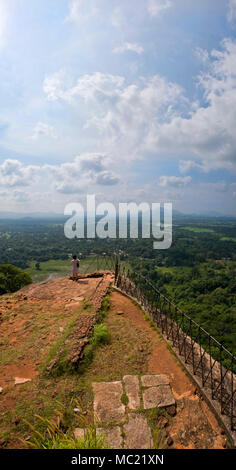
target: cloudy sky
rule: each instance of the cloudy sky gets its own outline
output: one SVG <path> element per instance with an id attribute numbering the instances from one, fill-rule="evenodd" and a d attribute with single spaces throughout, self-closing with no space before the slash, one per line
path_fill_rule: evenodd
<path id="1" fill-rule="evenodd" d="M 0 211 L 30 212 L 37 211 L 62 213 L 67 202 L 84 201 L 87 194 L 95 194 L 98 202 L 172 202 L 175 209 L 188 213 L 211 211 L 236 215 L 236 0 L 4 0 L 0 0 Z"/>

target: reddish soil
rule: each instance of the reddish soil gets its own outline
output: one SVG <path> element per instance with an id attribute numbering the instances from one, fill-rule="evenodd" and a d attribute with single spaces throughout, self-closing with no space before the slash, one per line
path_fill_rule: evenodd
<path id="1" fill-rule="evenodd" d="M 14 349 L 19 352 L 17 356 L 11 362 L 7 360 L 7 364 L 2 363 L 0 373 L 0 386 L 4 388 L 8 386 L 14 385 L 14 377 L 29 378 L 34 379 L 38 374 L 37 367 L 42 361 L 48 350 L 54 343 L 67 325 L 70 320 L 80 307 L 85 299 L 92 297 L 96 300 L 96 290 L 99 296 L 99 286 L 104 278 L 100 278 L 95 278 L 81 279 L 77 282 L 64 278 L 55 279 L 27 286 L 16 293 L 12 295 L 3 295 L 0 299 L 1 323 L 0 342 L 2 351 L 11 351 Z M 36 327 L 39 333 L 35 344 L 31 339 Z M 108 276 L 111 283 L 111 277 Z"/>
<path id="2" fill-rule="evenodd" d="M 192 383 L 175 356 L 167 349 L 167 344 L 163 338 L 155 331 L 145 319 L 142 311 L 127 297 L 117 292 L 113 292 L 111 296 L 111 312 L 124 312 L 124 317 L 134 324 L 134 326 L 149 335 L 151 346 L 151 353 L 148 359 L 148 371 L 152 374 L 165 374 L 169 376 L 172 389 L 177 405 L 177 414 L 169 422 L 168 431 L 174 442 L 172 448 L 198 449 L 199 448 L 224 448 L 226 445 L 226 439 L 222 430 L 219 426 L 215 417 L 206 404 L 196 393 L 196 388 Z"/>

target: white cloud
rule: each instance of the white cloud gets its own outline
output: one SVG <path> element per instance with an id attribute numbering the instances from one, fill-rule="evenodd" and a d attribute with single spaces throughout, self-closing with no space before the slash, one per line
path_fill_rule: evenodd
<path id="1" fill-rule="evenodd" d="M 31 137 L 33 140 L 37 140 L 42 137 L 47 137 L 55 139 L 57 139 L 57 137 L 55 133 L 54 127 L 50 125 L 46 124 L 42 122 L 38 122 L 34 129 L 33 134 Z"/>
<path id="2" fill-rule="evenodd" d="M 65 86 L 66 81 L 57 74 L 47 77 L 44 82 L 44 90 L 49 100 L 61 100 L 70 105 L 81 107 L 81 98 L 85 103 L 89 102 L 90 106 L 86 107 L 87 114 L 85 128 L 95 126 L 102 136 L 102 145 L 107 145 L 106 150 L 116 156 L 118 151 L 121 158 L 126 158 L 127 153 L 132 158 L 145 147 L 150 133 L 155 130 L 158 123 L 167 122 L 177 114 L 176 104 L 179 109 L 187 104 L 181 87 L 157 75 L 138 79 L 136 83 L 126 84 L 124 77 L 101 73 L 81 76 L 75 86 Z"/>
<path id="3" fill-rule="evenodd" d="M 236 113 L 236 42 L 226 39 L 222 44 L 222 50 L 213 50 L 209 56 L 207 68 L 199 77 L 199 86 L 203 93 L 204 104 L 187 100 L 183 89 L 178 84 L 173 83 L 158 75 L 153 76 L 139 77 L 134 83 L 129 83 L 121 76 L 97 72 L 80 76 L 75 84 L 71 83 L 71 78 L 66 76 L 64 72 L 59 72 L 46 78 L 44 82 L 44 90 L 49 100 L 60 101 L 78 108 L 78 112 L 84 112 L 84 129 L 95 127 L 100 136 L 100 140 L 95 145 L 102 145 L 105 152 L 111 154 L 115 160 L 119 156 L 123 161 L 137 158 L 151 152 L 156 155 L 167 153 L 175 154 L 178 158 L 181 153 L 183 158 L 191 156 L 187 163 L 181 163 L 181 172 L 186 173 L 188 168 L 201 170 L 207 173 L 210 169 L 225 168 L 231 170 L 235 167 L 236 149 L 236 135 L 235 131 Z M 193 161 L 198 158 L 198 163 L 188 163 Z"/>
<path id="4" fill-rule="evenodd" d="M 199 77 L 199 82 L 204 92 L 205 106 L 194 106 L 188 117 L 183 116 L 179 113 L 172 117 L 169 122 L 165 122 L 161 126 L 159 122 L 150 133 L 148 142 L 150 150 L 173 151 L 193 154 L 202 159 L 205 168 L 226 168 L 231 169 L 235 167 L 236 147 L 236 136 L 235 132 L 236 112 L 236 42 L 229 40 L 225 40 L 221 51 L 213 50 L 211 54 L 211 63 L 209 69 Z"/>
<path id="5" fill-rule="evenodd" d="M 0 183 L 4 186 L 8 186 L 12 187 L 17 186 L 27 186 L 32 184 L 36 175 L 38 171 L 39 167 L 31 165 L 25 166 L 17 160 L 10 159 L 6 159 L 0 166 Z"/>
<path id="6" fill-rule="evenodd" d="M 236 0 L 228 0 L 228 9 L 227 18 L 229 22 L 231 22 L 235 20 L 236 18 Z"/>
<path id="7" fill-rule="evenodd" d="M 191 183 L 192 182 L 192 178 L 189 176 L 184 177 L 170 176 L 161 176 L 160 179 L 160 186 L 163 187 L 169 187 L 180 188 L 185 187 Z"/>
<path id="8" fill-rule="evenodd" d="M 107 169 L 108 160 L 106 155 L 95 153 L 93 154 L 83 154 L 76 157 L 72 162 L 59 165 L 45 165 L 44 168 L 52 175 L 54 187 L 58 192 L 66 194 L 80 193 L 88 190 L 89 185 L 94 186 L 95 184 L 102 185 L 116 185 L 119 181 L 119 177 L 114 172 Z"/>
<path id="9" fill-rule="evenodd" d="M 110 162 L 107 155 L 98 153 L 86 153 L 77 156 L 71 161 L 65 163 L 52 165 L 46 164 L 41 166 L 25 165 L 18 160 L 6 159 L 0 166 L 0 186 L 15 188 L 14 197 L 23 199 L 25 193 L 18 189 L 18 187 L 24 186 L 33 187 L 37 192 L 37 187 L 41 189 L 45 187 L 49 187 L 59 193 L 70 194 L 88 192 L 89 188 L 97 185 L 104 186 L 115 185 L 120 181 L 119 177 L 113 170 L 109 168 Z"/>
<path id="10" fill-rule="evenodd" d="M 206 64 L 209 60 L 209 55 L 208 51 L 199 47 L 197 47 L 194 51 L 195 56 L 204 64 Z"/>
<path id="11" fill-rule="evenodd" d="M 136 53 L 140 55 L 141 54 L 142 54 L 144 50 L 143 47 L 136 43 L 135 43 L 126 42 L 122 44 L 122 45 L 112 49 L 115 54 L 120 54 L 127 51 L 131 51 Z"/>
<path id="12" fill-rule="evenodd" d="M 170 0 L 148 0 L 147 7 L 148 7 L 148 11 L 150 15 L 155 17 L 158 16 L 164 11 L 172 7 L 172 1 Z"/>
<path id="13" fill-rule="evenodd" d="M 197 170 L 206 172 L 210 169 L 204 167 L 204 165 L 191 160 L 180 160 L 179 163 L 179 169 L 181 173 L 188 173 L 192 170 Z"/>
<path id="14" fill-rule="evenodd" d="M 95 15 L 97 13 L 97 9 L 96 4 L 94 6 L 94 0 L 71 0 L 69 4 L 69 15 L 66 17 L 65 21 L 69 21 L 77 23 L 81 20 L 83 19 L 83 20 L 90 17 L 91 15 Z"/>
<path id="15" fill-rule="evenodd" d="M 103 171 L 98 174 L 96 178 L 96 183 L 100 185 L 116 185 L 119 181 L 119 177 L 115 175 L 112 171 Z"/>
<path id="16" fill-rule="evenodd" d="M 101 101 L 106 98 L 113 97 L 118 94 L 124 82 L 124 77 L 116 76 L 109 74 L 103 74 L 99 72 L 89 75 L 85 75 L 79 78 L 75 86 L 67 87 L 65 86 L 66 79 L 64 71 L 61 71 L 45 78 L 43 88 L 49 100 L 53 101 L 62 100 L 72 104 L 78 98 L 83 98 L 86 102 L 90 99 Z"/>

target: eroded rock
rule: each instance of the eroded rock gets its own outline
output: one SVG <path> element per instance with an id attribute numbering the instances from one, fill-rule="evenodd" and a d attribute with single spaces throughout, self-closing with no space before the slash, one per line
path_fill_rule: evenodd
<path id="1" fill-rule="evenodd" d="M 129 414 L 129 422 L 124 425 L 125 438 L 124 443 L 124 448 L 129 449 L 153 449 L 153 442 L 150 428 L 147 421 L 146 417 L 139 414 Z"/>
<path id="2" fill-rule="evenodd" d="M 157 387 L 151 387 L 147 389 L 143 392 L 143 399 L 144 409 L 149 409 L 157 407 L 159 408 L 162 407 L 169 407 L 167 406 L 175 405 L 175 401 L 169 385 L 161 385 Z"/>
<path id="3" fill-rule="evenodd" d="M 117 427 L 107 428 L 97 428 L 96 433 L 96 435 L 104 438 L 105 442 L 105 444 L 107 443 L 110 449 L 121 449 L 122 447 L 122 443 L 121 430 L 119 426 L 115 426 Z"/>
<path id="4" fill-rule="evenodd" d="M 121 397 L 123 393 L 122 383 L 119 381 L 115 382 L 106 382 L 94 383 L 92 384 L 94 395 L 94 403 L 95 423 L 118 423 L 123 421 L 125 416 L 125 407 L 121 401 Z"/>
<path id="5" fill-rule="evenodd" d="M 131 410 L 136 410 L 140 408 L 139 384 L 139 381 L 138 376 L 134 376 L 128 375 L 123 377 L 123 379 L 125 386 L 125 391 L 128 398 L 129 399 L 128 406 Z"/>

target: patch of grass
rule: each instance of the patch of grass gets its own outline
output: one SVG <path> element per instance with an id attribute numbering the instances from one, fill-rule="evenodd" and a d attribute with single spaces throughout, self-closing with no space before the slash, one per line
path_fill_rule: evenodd
<path id="1" fill-rule="evenodd" d="M 121 401 L 123 405 L 127 406 L 129 402 L 128 395 L 127 397 L 126 393 L 123 393 L 121 397 Z"/>
<path id="2" fill-rule="evenodd" d="M 80 366 L 79 364 L 79 369 L 80 373 L 84 372 L 91 362 L 94 356 L 96 350 L 101 346 L 109 343 L 110 341 L 110 335 L 107 326 L 101 323 L 94 326 L 94 332 L 89 344 L 85 347 L 84 352 L 84 357 L 82 362 Z"/>
<path id="3" fill-rule="evenodd" d="M 236 238 L 230 237 L 222 237 L 221 236 L 220 241 L 231 241 L 236 242 Z"/>
<path id="4" fill-rule="evenodd" d="M 56 356 L 60 351 L 60 350 L 68 337 L 69 337 L 72 332 L 79 317 L 83 311 L 84 309 L 84 303 L 79 310 L 74 316 L 72 320 L 62 335 L 56 342 L 52 347 L 48 353 L 44 362 L 41 364 L 40 369 L 42 375 L 44 375 L 49 364 Z M 68 343 L 66 349 L 65 347 L 63 351 L 61 354 L 61 365 L 60 370 L 56 371 L 60 374 L 64 368 L 64 360 L 68 351 L 69 343 Z"/>
<path id="5" fill-rule="evenodd" d="M 107 294 L 104 298 L 102 304 L 101 309 L 99 313 L 98 324 L 101 323 L 102 323 L 108 312 L 110 307 L 110 302 L 111 286 L 108 290 Z"/>
<path id="6" fill-rule="evenodd" d="M 86 419 L 83 416 L 81 407 L 79 407 L 80 415 L 80 419 L 82 417 L 84 433 L 84 438 L 76 439 L 73 433 L 72 429 L 68 428 L 65 432 L 62 425 L 66 411 L 64 406 L 59 403 L 63 410 L 57 410 L 56 417 L 52 420 L 36 415 L 35 416 L 44 426 L 44 432 L 38 430 L 38 427 L 25 420 L 25 422 L 28 426 L 33 434 L 31 441 L 22 441 L 27 447 L 39 449 L 107 449 L 109 448 L 104 437 L 97 434 L 95 425 L 92 424 L 90 417 Z"/>
<path id="7" fill-rule="evenodd" d="M 93 336 L 91 341 L 91 345 L 92 345 L 95 347 L 100 346 L 98 345 L 108 344 L 110 340 L 110 337 L 108 329 L 106 325 L 102 323 L 100 323 L 95 325 L 94 330 Z"/>
<path id="8" fill-rule="evenodd" d="M 151 429 L 153 439 L 154 449 L 161 449 L 165 448 L 165 437 L 162 430 L 161 419 L 164 417 L 166 417 L 166 413 L 165 409 L 159 408 L 153 408 L 155 409 L 146 410 L 146 412 L 145 412 L 148 422 L 149 425 Z"/>
<path id="9" fill-rule="evenodd" d="M 99 347 L 110 343 L 110 334 L 107 325 L 104 324 L 103 321 L 106 316 L 110 306 L 110 290 L 108 290 L 108 294 L 104 297 L 99 315 L 98 321 L 94 328 L 93 334 L 88 345 L 84 348 L 84 357 L 82 362 L 79 366 L 79 371 L 82 375 L 88 367 L 92 360 L 94 356 L 95 352 Z"/>
<path id="10" fill-rule="evenodd" d="M 192 232 L 199 233 L 203 232 L 206 233 L 214 233 L 214 230 L 212 229 L 207 228 L 191 227 L 185 227 L 187 226 L 181 228 L 184 230 L 187 230 Z"/>

